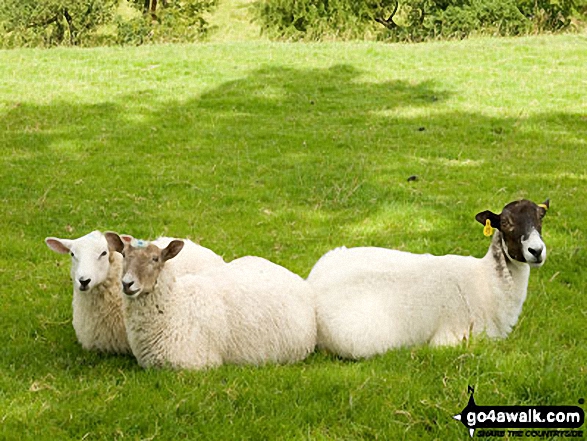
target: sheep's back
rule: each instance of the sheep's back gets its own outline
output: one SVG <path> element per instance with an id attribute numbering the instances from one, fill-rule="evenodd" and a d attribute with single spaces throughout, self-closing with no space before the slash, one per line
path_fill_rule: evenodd
<path id="1" fill-rule="evenodd" d="M 166 270 L 173 273 L 178 277 L 187 274 L 195 274 L 200 273 L 214 267 L 220 266 L 225 264 L 223 258 L 211 250 L 207 248 L 197 244 L 190 240 L 186 239 L 177 239 L 169 237 L 161 237 L 152 242 L 160 248 L 165 248 L 172 240 L 183 240 L 184 246 L 180 253 L 174 258 L 170 260 L 166 263 Z"/>
<path id="2" fill-rule="evenodd" d="M 297 361 L 303 359 L 314 349 L 316 338 L 316 325 L 313 298 L 310 286 L 302 278 L 283 267 L 261 258 L 249 256 L 231 261 L 221 276 L 225 281 L 224 296 L 230 332 L 227 354 L 227 360 L 236 363 L 262 364 L 267 362 L 284 363 Z"/>
<path id="3" fill-rule="evenodd" d="M 447 333 L 454 329 L 467 328 L 470 315 L 467 306 L 468 291 L 477 285 L 479 259 L 460 256 L 435 256 L 428 254 L 415 254 L 375 247 L 342 248 L 334 250 L 324 255 L 313 268 L 308 278 L 316 293 L 316 307 L 318 323 L 318 345 L 348 358 L 364 357 L 383 352 L 391 348 L 429 342 L 448 325 Z"/>

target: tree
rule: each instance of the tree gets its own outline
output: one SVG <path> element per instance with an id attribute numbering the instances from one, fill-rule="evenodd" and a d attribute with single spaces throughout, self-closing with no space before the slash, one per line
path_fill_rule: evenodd
<path id="1" fill-rule="evenodd" d="M 203 15 L 212 10 L 219 0 L 129 0 L 129 4 L 142 12 L 143 16 L 127 22 L 119 22 L 119 44 L 142 44 L 146 42 L 176 42 L 197 41 L 208 32 L 208 24 Z"/>
<path id="2" fill-rule="evenodd" d="M 144 15 L 150 14 L 152 19 L 157 19 L 157 14 L 158 0 L 131 0 L 129 3 L 133 5 L 138 9 L 142 9 Z M 161 0 L 162 7 L 168 7 L 168 0 Z"/>
<path id="3" fill-rule="evenodd" d="M 3 0 L 3 6 L 0 10 L 0 28 L 3 34 L 0 38 L 4 46 L 48 46 L 66 44 L 76 45 L 83 44 L 85 38 L 99 26 L 111 20 L 119 0 Z"/>

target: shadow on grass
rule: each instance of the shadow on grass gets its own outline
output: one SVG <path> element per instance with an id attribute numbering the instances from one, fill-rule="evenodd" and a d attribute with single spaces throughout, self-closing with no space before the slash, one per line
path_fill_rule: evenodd
<path id="1" fill-rule="evenodd" d="M 40 314 L 28 313 L 27 327 L 39 329 L 39 320 L 53 313 L 59 321 L 70 314 L 68 302 L 61 302 L 61 310 L 48 312 L 55 301 L 39 293 L 39 284 L 56 286 L 50 277 L 67 277 L 65 268 L 49 268 L 45 262 L 58 260 L 45 249 L 42 240 L 46 235 L 77 236 L 96 228 L 125 231 L 146 237 L 163 234 L 206 237 L 204 244 L 228 258 L 257 253 L 305 275 L 322 252 L 340 245 L 377 244 L 437 252 L 462 251 L 456 246 L 448 251 L 442 238 L 448 230 L 460 242 L 463 225 L 473 225 L 476 209 L 497 208 L 515 195 L 568 200 L 584 186 L 587 132 L 584 115 L 558 113 L 519 118 L 492 118 L 482 114 L 450 110 L 446 103 L 452 94 L 435 83 L 364 82 L 359 70 L 343 64 L 326 69 L 261 68 L 238 80 L 227 82 L 196 97 L 163 97 L 153 90 L 114 98 L 109 103 L 83 104 L 60 102 L 45 106 L 12 102 L 0 118 L 1 163 L 4 171 L 0 193 L 4 226 L 0 229 L 12 244 L 4 245 L 2 264 L 17 277 L 0 277 L 7 293 L 16 293 L 23 282 L 40 298 L 31 304 Z M 24 302 L 14 302 L 3 326 L 18 330 Z M 23 338 L 18 356 L 43 366 L 49 361 L 30 352 Z M 35 266 L 42 265 L 47 279 L 39 282 Z M 579 217 L 568 221 L 567 229 L 579 228 Z M 414 183 L 406 180 L 411 174 L 419 177 Z M 437 238 L 438 250 L 428 239 Z"/>
<path id="2" fill-rule="evenodd" d="M 352 208 L 354 189 L 343 182 L 348 178 L 357 186 L 356 172 L 364 175 L 366 162 L 355 163 L 351 157 L 362 150 L 365 142 L 380 137 L 380 128 L 373 124 L 373 115 L 403 108 L 424 108 L 445 100 L 450 95 L 431 83 L 412 84 L 403 82 L 368 83 L 361 81 L 361 72 L 351 66 L 341 65 L 326 69 L 261 68 L 236 81 L 227 82 L 196 97 L 169 99 L 149 90 L 98 103 L 57 102 L 47 105 L 8 103 L 0 117 L 0 145 L 3 173 L 0 194 L 4 227 L 0 227 L 2 234 L 13 239 L 11 244 L 2 245 L 1 262 L 8 272 L 0 273 L 7 310 L 1 326 L 12 342 L 6 360 L 16 360 L 39 373 L 60 358 L 65 368 L 76 361 L 69 356 L 74 337 L 69 323 L 71 290 L 67 275 L 67 260 L 50 253 L 41 241 L 46 235 L 78 236 L 96 228 L 130 231 L 140 236 L 154 236 L 169 230 L 178 236 L 190 236 L 196 229 L 212 239 L 205 244 L 230 258 L 245 254 L 269 255 L 263 248 L 286 254 L 287 243 L 299 239 L 295 224 L 307 208 L 313 212 L 318 205 L 336 214 L 339 204 Z M 46 348 L 45 357 L 34 355 Z"/>
<path id="3" fill-rule="evenodd" d="M 308 204 L 335 209 L 339 203 L 347 203 L 357 187 L 364 187 L 364 176 L 354 176 L 358 170 L 362 175 L 372 156 L 384 153 L 390 158 L 403 150 L 394 140 L 403 123 L 383 116 L 404 109 L 433 108 L 450 95 L 431 83 L 410 84 L 402 81 L 375 83 L 361 82 L 361 72 L 346 64 L 324 69 L 301 70 L 282 67 L 265 67 L 252 72 L 243 79 L 228 82 L 195 98 L 168 100 L 150 91 L 119 97 L 108 103 L 86 104 L 60 102 L 45 106 L 11 102 L 0 121 L 4 168 L 7 172 L 0 195 L 4 201 L 28 206 L 29 219 L 38 224 L 48 220 L 63 226 L 58 218 L 68 212 L 72 223 L 90 228 L 99 205 L 110 208 L 114 200 L 118 217 L 123 219 L 153 212 L 171 193 L 185 193 L 189 205 L 204 199 L 215 205 L 235 206 L 239 218 L 244 205 L 259 201 L 272 205 L 277 198 L 279 207 L 268 208 L 273 214 L 285 205 Z M 66 210 L 58 209 L 58 201 L 65 202 Z M 80 209 L 81 201 L 88 201 L 87 207 Z"/>
<path id="4" fill-rule="evenodd" d="M 380 243 L 395 232 L 409 239 L 439 233 L 438 215 L 446 216 L 454 225 L 475 214 L 458 210 L 459 204 L 485 210 L 479 199 L 501 204 L 512 196 L 552 197 L 551 188 L 575 187 L 585 179 L 580 164 L 585 158 L 585 116 L 569 114 L 548 114 L 523 118 L 493 118 L 480 114 L 455 111 L 445 104 L 452 94 L 432 82 L 365 82 L 360 71 L 347 64 L 324 69 L 296 69 L 284 67 L 263 67 L 238 80 L 229 81 L 196 97 L 163 97 L 151 90 L 114 98 L 111 102 L 91 104 L 60 102 L 45 106 L 12 102 L 0 120 L 3 168 L 6 172 L 0 192 L 4 217 L 22 228 L 20 233 L 57 234 L 67 227 L 80 229 L 80 234 L 94 228 L 129 229 L 144 237 L 170 231 L 178 235 L 203 234 L 217 239 L 208 243 L 228 256 L 286 250 L 300 256 L 306 246 L 301 239 L 328 239 L 321 250 L 343 243 Z M 406 182 L 413 174 L 419 178 L 414 182 Z M 551 166 L 554 155 L 558 167 Z"/>
<path id="5" fill-rule="evenodd" d="M 9 104 L 8 110 L 2 119 L 7 143 L 19 151 L 30 150 L 37 152 L 52 148 L 69 140 L 95 143 L 99 141 L 122 140 L 133 141 L 123 147 L 150 150 L 162 147 L 152 143 L 153 131 L 163 131 L 156 138 L 163 138 L 169 143 L 191 139 L 191 135 L 198 134 L 221 137 L 223 132 L 237 130 L 240 137 L 276 139 L 289 136 L 298 129 L 303 132 L 313 128 L 318 132 L 327 131 L 335 133 L 342 128 L 357 130 L 369 124 L 374 112 L 384 112 L 403 107 L 424 107 L 447 98 L 450 93 L 438 89 L 431 82 L 412 84 L 402 81 L 375 83 L 360 82 L 361 72 L 351 66 L 339 65 L 326 69 L 299 70 L 281 67 L 265 67 L 251 73 L 245 78 L 225 83 L 195 99 L 161 100 L 157 94 L 148 90 L 121 97 L 110 103 L 86 104 L 62 102 L 44 106 L 16 103 Z M 170 137 L 164 130 L 179 128 L 184 129 Z M 230 148 L 230 145 L 216 145 L 216 149 Z"/>

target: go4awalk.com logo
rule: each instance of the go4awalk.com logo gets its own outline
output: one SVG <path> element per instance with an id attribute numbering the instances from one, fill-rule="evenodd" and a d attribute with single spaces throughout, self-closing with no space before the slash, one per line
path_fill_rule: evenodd
<path id="1" fill-rule="evenodd" d="M 575 430 L 583 426 L 585 417 L 583 409 L 577 406 L 478 406 L 474 399 L 474 389 L 469 386 L 468 390 L 470 394 L 469 402 L 463 410 L 452 418 L 460 421 L 469 431 L 470 436 L 474 437 L 476 429 L 478 437 L 490 436 L 495 437 L 503 437 L 507 435 L 512 438 L 519 437 L 544 438 L 578 438 L 583 439 L 584 434 L 583 430 Z M 584 404 L 584 400 L 580 399 L 578 404 Z"/>

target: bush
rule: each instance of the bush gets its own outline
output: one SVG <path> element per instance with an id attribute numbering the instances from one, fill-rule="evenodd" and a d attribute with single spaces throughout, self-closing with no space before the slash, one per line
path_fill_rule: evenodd
<path id="1" fill-rule="evenodd" d="M 181 1 L 161 0 L 158 9 L 156 1 L 148 1 L 146 13 L 142 13 L 145 6 L 145 0 L 131 0 L 131 4 L 141 11 L 138 17 L 125 19 L 115 14 L 120 0 L 0 0 L 0 47 L 47 47 L 61 45 L 76 45 L 141 44 L 149 42 L 188 42 L 200 40 L 208 32 L 208 24 L 202 16 L 214 7 L 218 0 L 185 0 Z"/>
<path id="2" fill-rule="evenodd" d="M 402 24 L 386 35 L 392 40 L 409 41 L 420 41 L 435 38 L 465 38 L 474 33 L 505 36 L 506 35 L 519 35 L 531 31 L 531 21 L 523 15 L 517 7 L 514 0 L 477 0 L 433 2 L 426 0 L 413 0 L 408 3 Z"/>
<path id="3" fill-rule="evenodd" d="M 585 6 L 586 0 L 398 0 L 391 0 L 258 0 L 255 9 L 255 16 L 263 31 L 273 38 L 297 40 L 346 39 L 362 39 L 366 38 L 397 41 L 419 41 L 436 38 L 464 38 L 475 33 L 495 35 L 518 35 L 530 32 L 558 31 L 569 26 L 580 5 Z M 400 6 L 391 20 L 384 20 L 392 15 L 396 6 Z"/>
<path id="4" fill-rule="evenodd" d="M 75 45 L 81 45 L 86 44 L 98 27 L 112 19 L 118 0 L 4 0 L 0 13 L 0 47 Z"/>
<path id="5" fill-rule="evenodd" d="M 281 39 L 302 40 L 342 39 L 360 39 L 380 33 L 382 29 L 375 19 L 390 13 L 396 4 L 395 0 L 268 0 L 263 0 L 256 3 L 254 8 L 256 21 L 260 22 L 262 31 L 272 37 Z"/>
<path id="6" fill-rule="evenodd" d="M 531 19 L 536 31 L 556 31 L 568 27 L 571 22 L 571 18 L 580 4 L 585 2 L 574 0 L 518 0 L 516 3 L 522 14 Z"/>
<path id="7" fill-rule="evenodd" d="M 135 45 L 147 43 L 164 43 L 191 42 L 200 40 L 207 34 L 209 29 L 207 21 L 203 17 L 204 13 L 211 11 L 217 4 L 218 0 L 190 0 L 169 2 L 167 1 L 161 2 L 158 9 L 153 8 L 151 2 L 151 8 L 147 8 L 143 0 L 134 0 L 132 4 L 143 12 L 142 16 L 129 20 L 117 19 L 117 43 L 122 44 L 128 44 Z"/>

